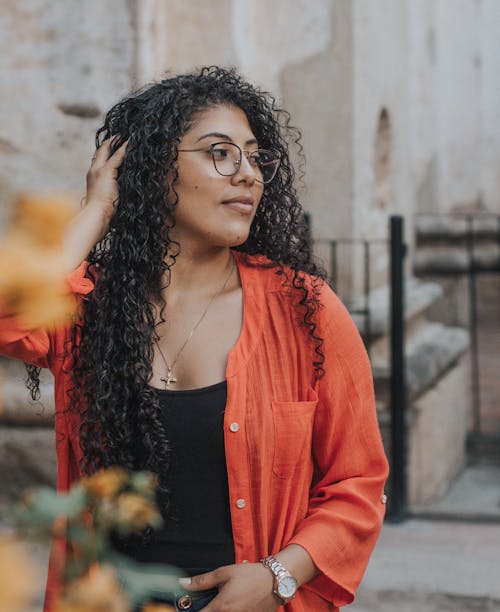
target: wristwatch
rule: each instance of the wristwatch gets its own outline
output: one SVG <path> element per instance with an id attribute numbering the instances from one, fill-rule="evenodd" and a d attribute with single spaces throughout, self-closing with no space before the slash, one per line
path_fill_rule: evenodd
<path id="1" fill-rule="evenodd" d="M 268 568 L 274 574 L 274 583 L 273 592 L 283 603 L 285 605 L 295 596 L 298 586 L 295 578 L 291 574 L 275 557 L 272 555 L 260 560 L 261 564 Z"/>

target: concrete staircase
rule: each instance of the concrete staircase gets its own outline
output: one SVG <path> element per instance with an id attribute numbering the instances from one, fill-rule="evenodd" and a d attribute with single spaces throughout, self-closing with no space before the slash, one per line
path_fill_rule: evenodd
<path id="1" fill-rule="evenodd" d="M 469 342 L 467 331 L 460 327 L 447 325 L 428 319 L 429 310 L 443 297 L 443 290 L 439 284 L 411 278 L 405 282 L 405 321 L 408 406 L 408 500 L 411 505 L 422 505 L 439 499 L 464 467 L 469 405 L 468 396 L 469 379 L 467 358 Z M 389 450 L 390 424 L 389 406 L 390 372 L 389 286 L 383 286 L 372 291 L 369 298 L 371 318 L 371 330 L 370 355 L 374 376 L 378 413 L 384 440 Z M 364 326 L 362 317 L 355 315 L 354 319 L 360 329 Z M 351 308 L 356 311 L 362 304 L 355 300 Z"/>

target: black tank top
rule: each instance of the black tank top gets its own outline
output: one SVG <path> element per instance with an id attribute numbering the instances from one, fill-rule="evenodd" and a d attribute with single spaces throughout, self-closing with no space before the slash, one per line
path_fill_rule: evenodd
<path id="1" fill-rule="evenodd" d="M 142 562 L 165 563 L 181 568 L 189 575 L 210 571 L 220 566 L 234 563 L 234 547 L 231 524 L 223 425 L 227 394 L 226 381 L 199 389 L 175 391 L 158 389 L 163 421 L 171 447 L 170 464 L 167 474 L 167 483 L 169 503 L 167 508 L 160 507 L 165 524 L 155 531 L 144 545 L 128 547 L 125 541 L 118 544 L 119 550 Z"/>

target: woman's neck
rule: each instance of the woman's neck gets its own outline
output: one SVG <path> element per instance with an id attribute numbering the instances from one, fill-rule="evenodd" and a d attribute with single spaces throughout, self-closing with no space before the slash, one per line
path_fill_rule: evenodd
<path id="1" fill-rule="evenodd" d="M 182 247 L 171 268 L 170 283 L 166 291 L 170 302 L 174 294 L 181 294 L 185 296 L 187 292 L 194 297 L 201 297 L 205 294 L 210 294 L 219 287 L 230 272 L 232 265 L 232 255 L 228 247 L 221 247 L 216 249 L 197 251 Z"/>

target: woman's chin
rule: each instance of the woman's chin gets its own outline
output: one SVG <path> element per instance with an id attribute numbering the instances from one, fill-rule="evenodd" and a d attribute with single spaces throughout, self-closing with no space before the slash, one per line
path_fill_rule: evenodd
<path id="1" fill-rule="evenodd" d="M 221 246 L 236 247 L 241 245 L 246 242 L 249 236 L 250 228 L 245 223 L 245 227 L 237 227 L 233 226 L 227 228 L 223 235 L 221 235 Z"/>
<path id="2" fill-rule="evenodd" d="M 246 242 L 248 238 L 248 232 L 247 234 L 236 237 L 232 240 L 230 244 L 227 245 L 231 247 L 231 248 L 240 246 Z"/>

